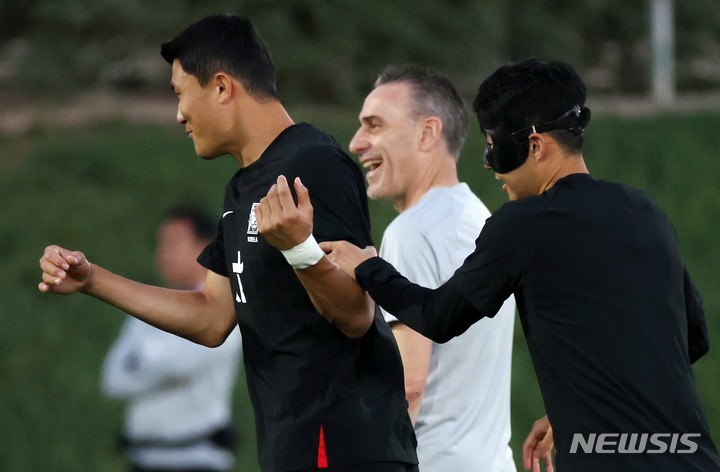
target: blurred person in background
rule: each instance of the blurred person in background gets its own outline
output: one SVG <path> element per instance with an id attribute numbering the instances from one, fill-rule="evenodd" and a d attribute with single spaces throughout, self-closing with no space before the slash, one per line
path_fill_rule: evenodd
<path id="1" fill-rule="evenodd" d="M 429 70 L 412 66 L 388 66 L 379 76 L 360 113 L 360 127 L 348 147 L 367 169 L 368 197 L 389 200 L 400 214 L 385 229 L 379 254 L 415 283 L 434 288 L 446 281 L 473 250 L 475 240 L 490 213 L 485 206 L 457 176 L 457 162 L 467 134 L 468 118 L 465 103 L 449 80 Z M 515 303 L 511 296 L 494 318 L 476 323 L 463 334 L 444 344 L 436 343 L 409 328 L 383 309 L 384 318 L 390 323 L 402 356 L 409 412 L 417 435 L 420 472 L 488 470 L 495 472 L 512 472 L 516 470 L 510 447 L 510 389 Z"/>
<path id="2" fill-rule="evenodd" d="M 102 390 L 107 396 L 128 402 L 122 441 L 133 472 L 209 472 L 230 470 L 235 463 L 234 451 L 236 432 L 231 412 L 233 391 L 241 355 L 241 336 L 236 328 L 223 344 L 216 348 L 205 347 L 161 330 L 130 316 L 125 321 L 120 335 L 107 356 L 102 373 Z M 216 234 L 214 221 L 196 207 L 178 206 L 169 211 L 157 232 L 156 263 L 166 287 L 179 290 L 198 290 L 204 282 L 206 270 L 195 260 Z"/>

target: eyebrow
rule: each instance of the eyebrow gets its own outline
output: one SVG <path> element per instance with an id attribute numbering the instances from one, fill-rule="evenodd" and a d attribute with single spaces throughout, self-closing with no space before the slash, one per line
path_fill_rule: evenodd
<path id="1" fill-rule="evenodd" d="M 363 123 L 369 123 L 376 120 L 381 122 L 383 121 L 382 118 L 381 118 L 376 115 L 370 115 L 366 116 L 360 117 L 360 121 Z"/>

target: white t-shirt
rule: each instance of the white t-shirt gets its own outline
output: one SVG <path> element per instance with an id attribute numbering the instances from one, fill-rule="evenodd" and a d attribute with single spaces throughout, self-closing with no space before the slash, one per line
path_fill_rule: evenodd
<path id="1" fill-rule="evenodd" d="M 128 317 L 119 336 L 104 362 L 101 387 L 106 395 L 127 401 L 125 436 L 134 441 L 157 441 L 157 445 L 132 447 L 127 451 L 132 462 L 150 468 L 209 468 L 228 471 L 233 465 L 235 456 L 227 450 L 220 448 L 209 440 L 189 441 L 185 447 L 162 447 L 164 441 L 171 443 L 200 437 L 232 422 L 232 394 L 241 357 L 241 336 L 237 327 L 220 347 L 209 348 L 160 330 L 132 317 Z"/>
<path id="2" fill-rule="evenodd" d="M 481 319 L 461 335 L 444 344 L 433 343 L 428 380 L 415 430 L 417 435 L 420 472 L 474 471 L 516 472 L 509 443 L 510 436 L 510 400 L 511 362 L 515 307 L 514 297 L 510 297 L 494 318 Z M 490 212 L 464 182 L 451 187 L 434 188 L 428 191 L 418 203 L 402 213 L 389 225 L 384 234 L 379 255 L 392 264 L 411 281 L 429 288 L 436 288 L 448 279 L 475 248 L 475 242 Z M 397 319 L 383 311 L 388 323 Z"/>

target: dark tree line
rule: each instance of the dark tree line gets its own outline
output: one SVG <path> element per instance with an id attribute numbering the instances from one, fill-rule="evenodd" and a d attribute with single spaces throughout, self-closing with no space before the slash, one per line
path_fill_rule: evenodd
<path id="1" fill-rule="evenodd" d="M 412 62 L 436 67 L 453 78 L 461 89 L 468 91 L 485 75 L 501 64 L 530 57 L 565 60 L 576 66 L 594 91 L 613 93 L 645 93 L 650 82 L 649 0 L 439 0 L 420 2 L 409 0 L 137 0 L 0 0 L 0 87 L 34 93 L 39 89 L 62 93 L 88 87 L 103 86 L 143 91 L 166 86 L 167 68 L 157 54 L 161 42 L 166 41 L 190 23 L 206 15 L 219 12 L 239 13 L 251 17 L 268 43 L 276 63 L 280 88 L 286 100 L 311 100 L 343 105 L 364 95 L 380 68 L 387 63 Z M 700 90 L 720 87 L 720 3 L 716 0 L 675 0 L 677 75 L 679 90 Z"/>

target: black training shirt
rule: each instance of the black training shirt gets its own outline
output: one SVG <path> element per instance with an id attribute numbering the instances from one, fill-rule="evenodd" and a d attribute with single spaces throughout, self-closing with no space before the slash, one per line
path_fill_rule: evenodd
<path id="1" fill-rule="evenodd" d="M 298 175 L 308 190 L 314 209 L 314 235 L 317 240 L 348 240 L 363 247 L 372 244 L 363 176 L 358 164 L 347 156 L 332 137 L 307 124 L 298 124 L 285 129 L 255 162 L 237 172 L 226 188 L 223 219 L 219 222 L 219 234 L 197 259 L 204 267 L 230 278 L 238 322 L 242 335 L 246 376 L 256 421 L 259 461 L 264 472 L 308 469 L 327 463 L 330 467 L 371 462 L 394 461 L 416 463 L 414 434 L 407 412 L 401 359 L 390 328 L 378 315 L 370 329 L 361 339 L 350 339 L 317 312 L 294 271 L 281 254 L 258 233 L 254 210 L 280 175 L 285 175 L 290 185 Z"/>
<path id="2" fill-rule="evenodd" d="M 558 471 L 699 471 L 720 470 L 720 462 L 698 397 L 691 364 L 708 350 L 707 330 L 701 302 L 680 257 L 674 229 L 661 209 L 639 190 L 594 179 L 586 174 L 575 174 L 562 179 L 543 194 L 504 204 L 486 223 L 476 243 L 476 249 L 448 282 L 434 291 L 413 285 L 380 258 L 372 258 L 356 268 L 356 278 L 377 302 L 404 323 L 435 341 L 443 342 L 458 335 L 483 316 L 493 317 L 506 297 L 514 293 L 520 317 L 554 435 Z"/>

